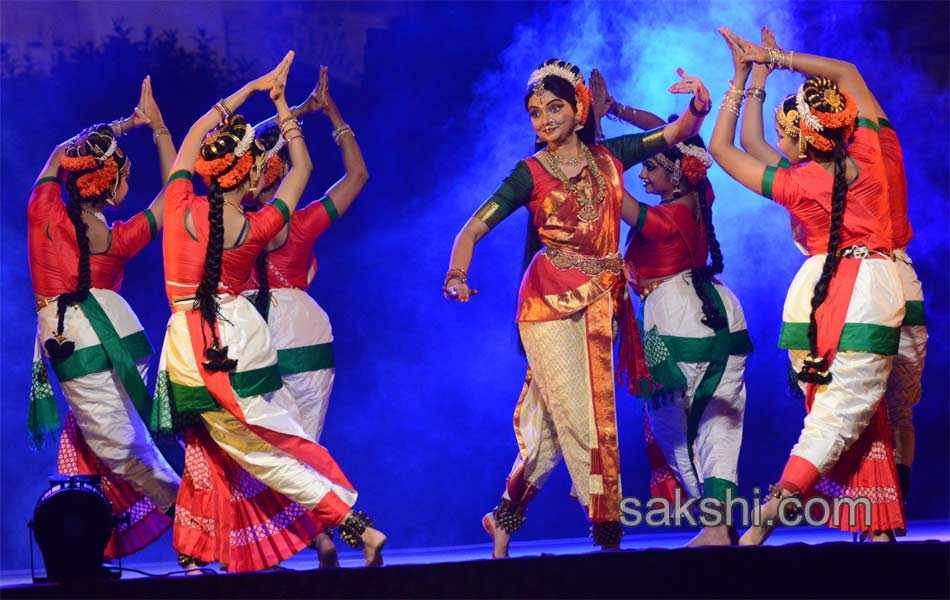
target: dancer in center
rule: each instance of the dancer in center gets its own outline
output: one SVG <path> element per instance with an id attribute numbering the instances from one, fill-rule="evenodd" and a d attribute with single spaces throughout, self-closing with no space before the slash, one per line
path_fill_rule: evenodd
<path id="1" fill-rule="evenodd" d="M 714 163 L 698 135 L 644 161 L 639 177 L 646 193 L 660 196 L 661 202 L 651 206 L 640 202 L 640 215 L 623 256 L 634 287 L 642 302 L 645 353 L 654 387 L 642 394 L 648 456 L 651 468 L 651 494 L 677 506 L 689 498 L 701 498 L 712 508 L 702 530 L 688 545 L 729 545 L 739 540 L 725 517 L 729 499 L 737 496 L 737 466 L 742 437 L 746 394 L 744 380 L 746 355 L 753 351 L 742 307 L 730 289 L 714 277 L 724 270 L 724 258 L 712 223 L 713 190 L 706 171 Z M 609 95 L 603 76 L 595 68 L 590 79 L 597 113 L 644 127 L 654 127 L 665 123 L 650 112 L 622 105 Z"/>
<path id="2" fill-rule="evenodd" d="M 277 564 L 308 544 L 324 526 L 338 527 L 343 540 L 355 547 L 363 546 L 367 566 L 380 565 L 385 537 L 365 514 L 351 510 L 358 494 L 326 449 L 315 442 L 299 423 L 280 403 L 272 402 L 273 393 L 282 386 L 268 326 L 251 303 L 240 295 L 258 254 L 289 221 L 313 169 L 299 125 L 290 112 L 283 91 L 293 52 L 272 72 L 249 83 L 210 110 L 194 124 L 183 141 L 166 190 L 164 253 L 166 287 L 173 311 L 166 334 L 156 400 L 160 407 L 158 421 L 174 420 L 191 424 L 186 433 L 186 465 L 176 515 L 174 544 L 183 566 L 214 560 L 225 562 L 231 571 L 257 569 Z M 245 215 L 241 201 L 257 192 L 265 154 L 255 139 L 253 127 L 241 116 L 233 113 L 253 92 L 269 90 L 278 112 L 281 130 L 287 141 L 292 165 L 269 206 Z M 203 175 L 208 186 L 208 197 L 196 196 L 191 186 L 192 169 Z M 263 493 L 261 483 L 289 501 L 276 515 L 270 511 L 275 494 Z M 237 483 L 230 476 L 236 472 L 253 476 Z"/>
<path id="3" fill-rule="evenodd" d="M 623 172 L 654 154 L 696 134 L 709 107 L 709 94 L 699 79 L 678 71 L 682 79 L 670 91 L 694 94 L 688 108 L 676 122 L 643 134 L 632 134 L 596 143 L 592 96 L 578 67 L 555 58 L 542 64 L 529 78 L 524 103 L 537 137 L 537 153 L 521 162 L 466 224 L 456 238 L 443 287 L 446 298 L 467 302 L 474 292 L 469 288 L 467 272 L 475 244 L 507 216 L 523 205 L 530 211 L 528 256 L 533 256 L 521 283 L 517 321 L 530 368 L 514 416 L 519 451 L 499 505 L 483 518 L 483 525 L 494 540 L 493 558 L 507 558 L 510 537 L 525 521 L 525 509 L 562 457 L 566 461 L 576 495 L 592 525 L 593 541 L 605 549 L 618 549 L 623 532 L 620 522 L 621 492 L 615 411 L 613 347 L 615 318 L 620 318 L 620 362 L 617 375 L 625 374 L 632 386 L 647 376 L 619 251 L 620 219 L 635 224 L 639 207 L 633 202 L 623 203 Z"/>

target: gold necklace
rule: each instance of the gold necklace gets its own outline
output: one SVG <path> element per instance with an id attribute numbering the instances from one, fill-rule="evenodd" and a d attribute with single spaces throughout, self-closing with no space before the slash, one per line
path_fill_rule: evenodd
<path id="1" fill-rule="evenodd" d="M 578 156 L 565 157 L 561 156 L 554 152 L 546 151 L 550 154 L 555 157 L 558 162 L 572 167 L 576 167 L 580 164 L 580 160 Z"/>
<path id="2" fill-rule="evenodd" d="M 589 194 L 585 197 L 578 191 L 576 183 L 569 179 L 561 169 L 557 157 L 553 152 L 545 151 L 545 155 L 553 173 L 576 199 L 581 206 L 577 213 L 578 220 L 588 223 L 597 221 L 599 217 L 597 206 L 603 202 L 606 196 L 606 184 L 601 173 L 594 160 L 592 153 L 587 145 L 583 143 L 583 152 L 587 165 L 595 180 L 597 188 L 596 196 L 592 199 Z"/>
<path id="3" fill-rule="evenodd" d="M 225 204 L 233 208 L 238 211 L 243 215 L 245 214 L 245 210 L 241 206 L 237 206 L 231 203 L 225 201 L 224 204 Z"/>

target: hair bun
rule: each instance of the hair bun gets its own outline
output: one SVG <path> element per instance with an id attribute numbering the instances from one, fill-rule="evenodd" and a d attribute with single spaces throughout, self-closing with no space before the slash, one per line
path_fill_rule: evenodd
<path id="1" fill-rule="evenodd" d="M 804 83 L 803 87 L 806 100 L 810 106 L 820 111 L 828 113 L 838 113 L 845 110 L 847 101 L 845 97 L 834 80 L 824 77 L 809 77 Z"/>

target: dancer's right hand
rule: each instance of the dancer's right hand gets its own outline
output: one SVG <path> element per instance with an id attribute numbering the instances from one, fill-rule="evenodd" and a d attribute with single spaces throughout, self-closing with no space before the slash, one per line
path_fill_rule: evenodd
<path id="1" fill-rule="evenodd" d="M 280 80 L 282 76 L 285 85 L 286 79 L 291 64 L 294 58 L 294 51 L 290 50 L 277 66 L 273 70 L 251 82 L 251 88 L 255 91 L 271 91 Z"/>
<path id="2" fill-rule="evenodd" d="M 748 75 L 752 68 L 752 64 L 744 61 L 743 57 L 747 49 L 751 44 L 746 40 L 742 38 L 725 27 L 721 27 L 717 30 L 722 36 L 726 43 L 732 55 L 736 77 L 741 78 Z"/>
<path id="3" fill-rule="evenodd" d="M 304 103 L 298 109 L 299 114 L 313 113 L 323 111 L 331 102 L 328 86 L 328 67 L 320 65 L 319 79 L 313 90 Z"/>
<path id="4" fill-rule="evenodd" d="M 599 120 L 605 116 L 614 103 L 614 99 L 609 94 L 605 79 L 599 70 L 595 68 L 592 72 L 590 78 L 590 89 L 592 94 L 595 118 Z"/>
<path id="5" fill-rule="evenodd" d="M 468 287 L 466 283 L 455 281 L 453 284 L 444 288 L 444 297 L 450 300 L 456 300 L 464 303 L 469 301 L 472 296 L 478 294 L 477 290 L 471 289 Z"/>

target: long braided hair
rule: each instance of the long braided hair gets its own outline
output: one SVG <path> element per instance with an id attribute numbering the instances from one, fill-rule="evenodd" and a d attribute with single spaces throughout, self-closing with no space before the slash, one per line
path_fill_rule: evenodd
<path id="1" fill-rule="evenodd" d="M 265 152 L 264 158 L 265 169 L 261 177 L 260 189 L 262 194 L 277 186 L 283 178 L 290 161 L 288 149 L 277 125 L 271 123 L 257 131 L 257 139 L 259 144 Z M 255 263 L 255 267 L 258 284 L 258 292 L 255 298 L 255 306 L 266 322 L 268 318 L 270 301 L 270 291 L 268 275 L 268 253 L 265 247 L 258 256 Z M 256 202 L 247 210 L 256 210 L 260 207 Z"/>
<path id="2" fill-rule="evenodd" d="M 74 227 L 79 250 L 78 267 L 78 281 L 76 289 L 60 295 L 57 302 L 57 327 L 53 337 L 45 341 L 45 346 L 52 360 L 58 362 L 67 359 L 75 349 L 74 343 L 63 336 L 65 316 L 68 307 L 87 299 L 91 285 L 90 248 L 87 225 L 82 218 L 83 208 L 113 199 L 122 176 L 119 171 L 128 159 L 116 143 L 114 133 L 109 125 L 99 124 L 83 130 L 67 147 L 61 160 L 62 180 L 67 193 L 66 212 Z"/>
<path id="3" fill-rule="evenodd" d="M 827 359 L 819 357 L 817 345 L 818 326 L 816 319 L 817 310 L 827 298 L 830 284 L 840 261 L 839 254 L 840 234 L 846 207 L 846 197 L 848 189 L 846 174 L 847 145 L 856 125 L 857 107 L 852 97 L 841 90 L 833 80 L 821 77 L 809 77 L 803 84 L 799 95 L 787 97 L 780 109 L 787 119 L 786 123 L 799 128 L 799 141 L 813 159 L 821 161 L 832 161 L 834 165 L 833 171 L 832 204 L 827 252 L 820 276 L 815 285 L 811 302 L 808 331 L 809 353 L 797 377 L 800 382 L 826 384 L 832 379 Z M 801 114 L 799 96 L 806 102 L 811 114 L 822 126 L 816 131 Z"/>
<path id="4" fill-rule="evenodd" d="M 228 358 L 228 346 L 221 346 L 216 324 L 219 314 L 219 304 L 217 296 L 221 272 L 224 241 L 224 226 L 223 221 L 224 193 L 236 189 L 249 179 L 254 163 L 264 154 L 253 138 L 254 132 L 243 116 L 235 114 L 230 116 L 208 135 L 202 144 L 195 169 L 202 175 L 208 187 L 209 220 L 209 236 L 206 253 L 203 278 L 196 292 L 195 307 L 200 312 L 202 319 L 209 327 L 212 338 L 212 345 L 203 351 L 208 361 L 203 365 L 210 371 L 232 371 L 237 366 L 237 360 Z"/>
<path id="5" fill-rule="evenodd" d="M 697 297 L 701 300 L 703 314 L 702 323 L 714 330 L 722 329 L 728 325 L 725 315 L 722 315 L 712 297 L 709 284 L 715 275 L 722 273 L 724 268 L 724 258 L 713 225 L 711 206 L 714 199 L 714 193 L 707 175 L 707 169 L 712 163 L 701 136 L 695 136 L 662 152 L 655 157 L 657 161 L 671 176 L 674 187 L 674 197 L 681 197 L 685 186 L 687 194 L 690 190 L 696 191 L 711 264 L 706 262 L 706 256 L 703 257 L 704 265 L 691 270 L 691 281 Z M 670 121 L 675 120 L 678 116 L 672 115 Z M 696 156 L 701 154 L 703 158 Z"/>

